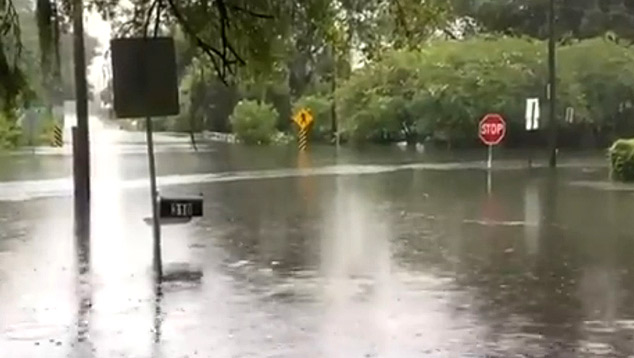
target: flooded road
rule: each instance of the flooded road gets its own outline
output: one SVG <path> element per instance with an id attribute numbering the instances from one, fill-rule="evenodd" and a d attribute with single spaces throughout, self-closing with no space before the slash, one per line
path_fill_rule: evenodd
<path id="1" fill-rule="evenodd" d="M 602 157 L 568 158 L 556 173 L 544 168 L 527 169 L 525 161 L 508 158 L 496 161 L 489 192 L 483 156 L 436 155 L 374 147 L 360 152 L 349 149 L 315 148 L 309 158 L 299 158 L 293 148 L 249 148 L 220 144 L 204 145 L 198 154 L 189 149 L 188 138 L 159 134 L 157 152 L 160 191 L 164 194 L 204 194 L 205 217 L 188 225 L 163 227 L 163 261 L 167 266 L 185 263 L 204 271 L 201 283 L 166 283 L 160 296 L 154 291 L 151 273 L 151 229 L 142 221 L 150 212 L 146 155 L 141 136 L 103 128 L 93 132 L 93 216 L 90 254 L 82 255 L 74 245 L 69 150 L 43 150 L 0 156 L 0 357 L 155 357 L 620 357 L 634 356 L 634 187 L 609 184 Z"/>

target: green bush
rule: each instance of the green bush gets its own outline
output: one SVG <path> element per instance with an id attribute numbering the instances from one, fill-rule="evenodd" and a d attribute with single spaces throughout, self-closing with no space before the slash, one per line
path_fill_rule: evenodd
<path id="1" fill-rule="evenodd" d="M 15 148 L 19 144 L 21 137 L 21 130 L 17 125 L 16 120 L 9 115 L 4 113 L 0 112 L 0 149 L 4 149 Z"/>
<path id="2" fill-rule="evenodd" d="M 541 67 L 540 44 L 534 41 L 514 38 L 502 38 L 498 40 L 478 39 L 458 42 L 446 41 L 435 43 L 423 51 L 398 51 L 387 54 L 379 61 L 357 72 L 337 93 L 340 117 L 347 135 L 357 140 L 407 140 L 411 142 L 430 136 L 444 134 L 451 142 L 475 137 L 477 123 L 484 114 L 490 111 L 500 112 L 513 121 L 521 123 L 526 98 L 542 93 L 541 78 L 535 70 Z"/>
<path id="3" fill-rule="evenodd" d="M 630 182 L 634 181 L 634 139 L 618 139 L 609 150 L 609 154 L 611 174 L 613 179 L 625 182 Z"/>
<path id="4" fill-rule="evenodd" d="M 314 119 L 310 135 L 312 140 L 321 141 L 330 141 L 332 137 L 332 99 L 318 95 L 312 95 L 310 96 L 305 96 L 301 98 L 295 103 L 293 113 L 297 113 L 300 109 L 304 108 L 308 109 L 312 112 Z"/>
<path id="5" fill-rule="evenodd" d="M 54 131 L 57 123 L 61 123 L 61 119 L 56 119 L 52 113 L 43 113 L 36 129 L 37 136 L 34 145 L 54 145 Z"/>
<path id="6" fill-rule="evenodd" d="M 560 73 L 562 81 L 572 82 L 580 96 L 579 106 L 576 111 L 579 119 L 592 123 L 596 126 L 612 128 L 622 136 L 634 135 L 631 118 L 634 114 L 634 107 L 631 102 L 634 95 L 634 52 L 631 48 L 600 38 L 578 42 L 571 46 L 562 47 L 559 51 Z"/>
<path id="7" fill-rule="evenodd" d="M 255 101 L 251 101 L 243 100 L 238 103 L 230 117 L 230 121 L 233 131 L 241 142 L 248 144 L 270 144 L 277 132 L 276 127 L 276 122 L 278 117 L 278 113 L 271 105 L 259 103 Z"/>

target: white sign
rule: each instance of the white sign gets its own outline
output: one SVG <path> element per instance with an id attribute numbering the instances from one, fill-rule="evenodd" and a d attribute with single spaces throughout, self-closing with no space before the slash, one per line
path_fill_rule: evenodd
<path id="1" fill-rule="evenodd" d="M 25 113 L 21 125 L 23 131 L 26 136 L 28 141 L 28 145 L 33 146 L 35 143 L 35 137 L 37 133 L 38 119 L 41 114 L 35 109 L 28 109 Z"/>
<path id="2" fill-rule="evenodd" d="M 573 123 L 574 121 L 574 108 L 572 107 L 567 107 L 566 110 L 565 115 L 565 119 L 567 123 Z"/>
<path id="3" fill-rule="evenodd" d="M 526 130 L 531 131 L 538 130 L 539 128 L 540 109 L 539 98 L 529 98 L 526 102 L 526 117 L 525 115 L 526 123 Z"/>

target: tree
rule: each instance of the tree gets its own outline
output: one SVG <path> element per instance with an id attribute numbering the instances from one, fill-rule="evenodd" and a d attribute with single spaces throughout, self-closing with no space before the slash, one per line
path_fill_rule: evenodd
<path id="1" fill-rule="evenodd" d="M 544 98 L 545 60 L 543 43 L 534 39 L 510 37 L 495 38 L 482 36 L 465 41 L 438 41 L 421 51 L 400 50 L 387 53 L 381 59 L 358 71 L 336 92 L 339 104 L 338 112 L 345 135 L 353 140 L 368 141 L 418 140 L 430 136 L 444 139 L 455 144 L 475 144 L 477 123 L 486 112 L 495 111 L 504 115 L 509 126 L 507 143 L 511 145 L 521 142 L 524 125 L 525 99 L 533 97 Z M 559 100 L 562 110 L 557 113 L 557 122 L 564 123 L 564 107 L 575 108 L 575 123 L 564 125 L 565 131 L 588 127 L 618 131 L 622 135 L 634 134 L 631 118 L 634 113 L 634 53 L 627 47 L 599 38 L 574 43 L 558 50 L 562 70 L 559 77 Z"/>
<path id="2" fill-rule="evenodd" d="M 573 38 L 582 39 L 600 36 L 607 32 L 613 32 L 619 37 L 634 41 L 634 3 L 627 0 L 596 1 L 592 0 L 558 0 L 557 5 L 557 28 L 562 38 Z M 501 32 L 506 34 L 523 35 L 544 39 L 548 36 L 547 22 L 548 2 L 541 0 L 451 0 L 457 15 L 473 17 L 486 31 Z"/>
<path id="3" fill-rule="evenodd" d="M 62 80 L 60 50 L 60 15 L 57 9 L 57 3 L 52 0 L 36 0 L 36 8 L 35 14 L 38 32 L 42 87 L 44 90 L 45 102 L 50 108 L 53 103 L 60 103 L 62 100 Z"/>
<path id="4" fill-rule="evenodd" d="M 0 77 L 3 79 L 0 82 L 0 110 L 4 116 L 14 117 L 14 111 L 19 102 L 28 98 L 30 93 L 24 73 L 19 64 L 22 48 L 20 40 L 20 30 L 18 14 L 14 5 L 11 1 L 0 1 L 0 12 L 3 16 L 0 17 Z"/>
<path id="5" fill-rule="evenodd" d="M 43 43 L 40 36 L 42 32 L 39 27 L 37 16 L 34 16 L 35 4 L 28 0 L 14 0 L 20 23 L 20 38 L 23 49 L 19 63 L 27 77 L 29 86 L 33 89 L 38 101 L 47 105 L 55 103 L 59 104 L 62 100 L 74 98 L 74 81 L 72 36 L 68 31 L 67 26 L 60 22 L 60 37 L 52 44 Z M 98 40 L 91 36 L 85 35 L 86 57 L 89 61 L 97 55 Z"/>

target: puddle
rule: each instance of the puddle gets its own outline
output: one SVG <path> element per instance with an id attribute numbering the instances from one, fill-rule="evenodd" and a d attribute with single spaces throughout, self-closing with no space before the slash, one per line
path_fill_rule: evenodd
<path id="1" fill-rule="evenodd" d="M 2 333 L 10 340 L 23 341 L 30 341 L 43 340 L 57 338 L 67 332 L 69 328 L 52 325 L 45 325 L 34 323 L 21 323 L 10 327 Z"/>

